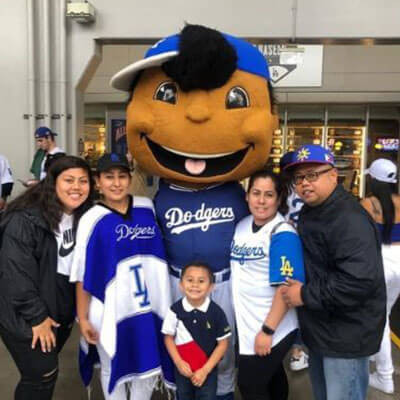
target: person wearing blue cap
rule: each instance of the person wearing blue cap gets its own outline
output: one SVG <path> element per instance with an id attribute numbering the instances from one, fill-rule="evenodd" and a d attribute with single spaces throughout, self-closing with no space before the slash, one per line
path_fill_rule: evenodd
<path id="1" fill-rule="evenodd" d="M 46 126 L 42 126 L 37 128 L 34 134 L 35 139 L 38 147 L 38 151 L 34 158 L 32 165 L 31 170 L 37 180 L 41 180 L 45 178 L 46 174 L 46 162 L 50 155 L 53 155 L 59 153 L 65 153 L 61 148 L 57 147 L 55 139 L 56 133 Z M 35 162 L 36 158 L 39 160 Z"/>
<path id="2" fill-rule="evenodd" d="M 288 279 L 288 287 L 283 289 L 285 301 L 289 307 L 297 307 L 301 330 L 304 341 L 309 350 L 309 371 L 315 400 L 366 400 L 368 384 L 368 357 L 378 351 L 385 323 L 386 296 L 379 233 L 373 220 L 352 195 L 345 190 L 337 181 L 338 176 L 332 152 L 318 145 L 302 145 L 294 154 L 293 158 L 285 169 L 291 173 L 296 192 L 305 203 L 300 213 L 298 224 L 298 230 L 303 244 L 306 275 L 306 283 Z"/>

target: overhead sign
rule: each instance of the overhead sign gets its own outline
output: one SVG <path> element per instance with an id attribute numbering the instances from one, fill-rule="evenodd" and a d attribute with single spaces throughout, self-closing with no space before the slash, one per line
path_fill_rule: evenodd
<path id="1" fill-rule="evenodd" d="M 271 45 L 263 44 L 257 46 L 268 61 L 272 85 L 275 87 L 317 87 L 322 86 L 323 45 Z"/>

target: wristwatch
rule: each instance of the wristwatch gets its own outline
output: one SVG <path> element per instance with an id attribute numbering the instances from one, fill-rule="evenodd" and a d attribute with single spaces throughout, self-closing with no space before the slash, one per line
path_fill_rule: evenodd
<path id="1" fill-rule="evenodd" d="M 262 331 L 263 332 L 268 335 L 273 335 L 275 332 L 275 330 L 274 330 L 265 324 L 263 324 L 261 329 Z"/>

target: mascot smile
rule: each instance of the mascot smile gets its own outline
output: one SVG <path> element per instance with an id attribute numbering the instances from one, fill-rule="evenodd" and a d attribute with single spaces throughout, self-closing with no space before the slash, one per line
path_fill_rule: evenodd
<path id="1" fill-rule="evenodd" d="M 265 166 L 271 146 L 272 135 L 278 124 L 278 117 L 273 111 L 273 98 L 269 81 L 269 72 L 266 60 L 256 47 L 245 41 L 203 26 L 187 25 L 180 33 L 161 40 L 148 50 L 144 59 L 131 64 L 116 74 L 111 81 L 112 87 L 131 93 L 127 108 L 127 132 L 129 148 L 140 167 L 149 173 L 162 178 L 155 200 L 156 214 L 163 233 L 169 265 L 172 290 L 175 299 L 180 298 L 179 283 L 180 271 L 187 264 L 196 260 L 208 263 L 214 271 L 215 285 L 212 297 L 224 310 L 230 324 L 234 328 L 230 289 L 230 248 L 236 223 L 249 213 L 244 192 L 238 181 Z M 218 366 L 218 399 L 233 399 L 234 383 L 234 340 L 230 340 L 230 349 Z"/>

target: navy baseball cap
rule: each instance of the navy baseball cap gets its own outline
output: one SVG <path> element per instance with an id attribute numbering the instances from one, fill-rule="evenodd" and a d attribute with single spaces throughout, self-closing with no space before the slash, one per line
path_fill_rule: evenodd
<path id="1" fill-rule="evenodd" d="M 329 164 L 335 167 L 334 158 L 333 154 L 327 149 L 319 145 L 309 144 L 305 144 L 297 149 L 294 153 L 291 161 L 283 168 L 286 169 L 299 165 L 312 163 L 313 164 Z"/>
<path id="2" fill-rule="evenodd" d="M 132 82 L 139 71 L 153 67 L 160 66 L 165 62 L 178 55 L 179 51 L 180 34 L 175 34 L 159 41 L 146 52 L 145 58 L 129 65 L 117 73 L 111 78 L 110 85 L 116 89 L 124 91 L 129 91 Z M 237 69 L 260 76 L 268 80 L 270 79 L 268 64 L 262 53 L 252 44 L 242 39 L 223 33 L 221 33 L 236 52 L 237 58 Z"/>
<path id="3" fill-rule="evenodd" d="M 282 156 L 280 160 L 280 167 L 281 169 L 285 169 L 287 165 L 291 164 L 294 160 L 294 156 L 295 152 L 293 151 L 289 151 Z"/>
<path id="4" fill-rule="evenodd" d="M 102 172 L 107 171 L 113 168 L 123 168 L 128 170 L 129 171 L 130 170 L 130 166 L 128 161 L 125 155 L 114 153 L 106 153 L 100 158 L 99 159 L 97 165 L 97 172 Z"/>
<path id="5" fill-rule="evenodd" d="M 51 136 L 57 136 L 57 133 L 51 131 L 51 129 L 45 126 L 40 126 L 42 127 L 37 128 L 34 134 L 35 139 Z"/>

